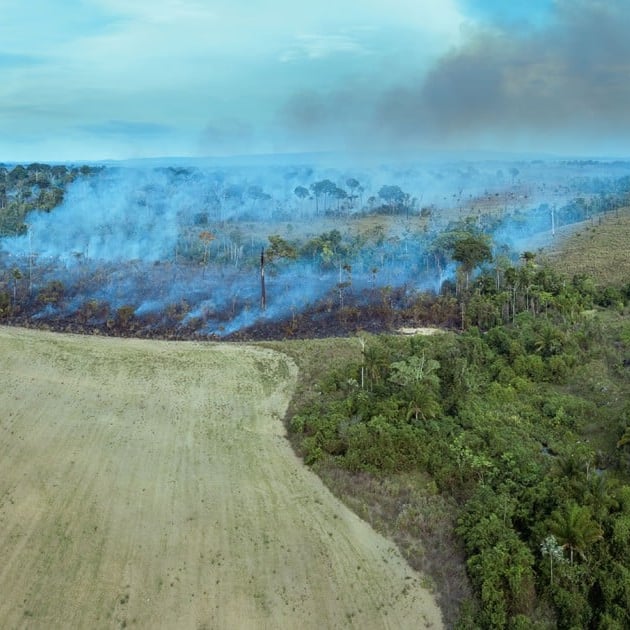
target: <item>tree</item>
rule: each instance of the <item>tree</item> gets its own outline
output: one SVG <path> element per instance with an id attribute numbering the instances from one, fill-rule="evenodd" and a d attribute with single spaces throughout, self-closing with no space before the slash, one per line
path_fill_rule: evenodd
<path id="1" fill-rule="evenodd" d="M 47 212 L 61 204 L 64 198 L 64 190 L 58 187 L 53 187 L 45 190 L 41 190 L 35 202 L 38 208 Z"/>
<path id="2" fill-rule="evenodd" d="M 21 165 L 16 165 L 8 174 L 7 178 L 8 182 L 11 186 L 17 186 L 22 180 L 26 180 L 28 175 L 26 169 Z"/>
<path id="3" fill-rule="evenodd" d="M 476 235 L 468 234 L 454 242 L 452 250 L 452 259 L 460 263 L 465 274 L 466 280 L 466 289 L 468 289 L 469 283 L 469 277 L 474 268 L 485 262 L 492 261 L 492 252 L 487 238 L 483 235 Z"/>
<path id="4" fill-rule="evenodd" d="M 256 185 L 251 185 L 247 190 L 247 195 L 252 201 L 252 209 L 256 206 L 257 202 L 262 201 L 269 201 L 271 198 L 271 196 L 263 191 L 261 187 Z"/>
<path id="5" fill-rule="evenodd" d="M 393 212 L 402 206 L 408 199 L 409 195 L 403 192 L 399 186 L 395 185 L 384 185 L 379 189 L 378 194 L 380 198 L 388 204 L 391 212 Z"/>
<path id="6" fill-rule="evenodd" d="M 436 417 L 441 410 L 438 400 L 438 394 L 440 381 L 437 372 L 440 366 L 438 361 L 426 358 L 424 354 L 421 356 L 413 355 L 404 361 L 392 363 L 390 367 L 391 371 L 390 381 L 402 388 L 404 394 L 408 401 L 407 421 L 412 415 L 417 423 L 420 416 L 424 420 Z"/>
<path id="7" fill-rule="evenodd" d="M 393 363 L 390 366 L 392 374 L 390 380 L 394 383 L 403 387 L 414 387 L 422 383 L 434 387 L 439 387 L 439 379 L 437 375 L 437 371 L 440 366 L 439 362 L 433 359 L 427 359 L 423 353 L 421 356 L 416 355 L 412 355 L 406 360 Z"/>
<path id="8" fill-rule="evenodd" d="M 311 189 L 315 197 L 316 203 L 316 212 L 319 212 L 319 202 L 320 198 L 323 198 L 323 210 L 326 211 L 327 207 L 327 202 L 330 196 L 335 194 L 337 187 L 330 179 L 325 179 L 320 181 L 316 182 L 311 185 Z"/>
<path id="9" fill-rule="evenodd" d="M 525 262 L 528 265 L 533 265 L 536 257 L 536 253 L 529 251 L 524 251 L 521 255 L 521 257 Z"/>
<path id="10" fill-rule="evenodd" d="M 267 250 L 267 257 L 269 262 L 280 258 L 293 259 L 297 258 L 297 249 L 287 241 L 278 235 L 270 235 L 268 238 L 270 244 Z"/>
<path id="11" fill-rule="evenodd" d="M 467 301 L 461 289 L 462 282 L 461 275 L 465 277 L 465 291 L 468 292 L 470 275 L 474 268 L 484 262 L 492 260 L 492 255 L 489 240 L 486 236 L 482 234 L 477 235 L 465 232 L 462 234 L 454 233 L 454 238 L 447 243 L 451 250 L 451 257 L 461 265 L 458 271 L 458 283 L 457 290 L 460 295 L 460 305 L 461 328 L 464 331 L 466 322 L 466 307 Z"/>
<path id="12" fill-rule="evenodd" d="M 358 198 L 357 192 L 360 186 L 360 182 L 354 178 L 347 178 L 346 183 L 351 192 L 350 197 L 349 197 L 354 206 L 354 200 Z"/>
<path id="13" fill-rule="evenodd" d="M 365 375 L 368 381 L 370 390 L 373 390 L 375 386 L 381 385 L 388 370 L 390 364 L 389 349 L 382 343 L 375 343 L 373 342 L 363 348 L 363 360 L 365 367 Z"/>
<path id="14" fill-rule="evenodd" d="M 308 189 L 303 186 L 298 186 L 294 189 L 294 193 L 298 199 L 302 202 L 309 197 L 309 193 Z"/>
<path id="15" fill-rule="evenodd" d="M 542 556 L 549 556 L 550 566 L 550 585 L 553 585 L 553 569 L 554 561 L 558 562 L 562 562 L 563 560 L 562 546 L 558 544 L 558 543 L 554 535 L 548 535 L 540 546 Z"/>
<path id="16" fill-rule="evenodd" d="M 231 184 L 226 187 L 223 195 L 226 202 L 228 202 L 235 206 L 240 206 L 243 202 L 243 197 L 245 192 L 244 187 L 240 184 Z"/>
<path id="17" fill-rule="evenodd" d="M 570 556 L 570 563 L 573 564 L 575 551 L 584 561 L 586 559 L 585 550 L 592 544 L 603 537 L 603 531 L 592 518 L 589 507 L 579 506 L 573 502 L 569 502 L 560 509 L 553 512 L 549 520 L 549 529 L 563 547 L 569 550 Z"/>
<path id="18" fill-rule="evenodd" d="M 339 258 L 346 250 L 342 243 L 343 237 L 339 230 L 334 229 L 328 232 L 325 232 L 307 241 L 301 249 L 302 255 L 318 259 L 323 266 L 330 267 L 333 263 L 335 258 Z"/>
<path id="19" fill-rule="evenodd" d="M 479 593 L 482 605 L 479 621 L 482 628 L 512 628 L 511 617 L 529 612 L 534 598 L 534 577 L 533 572 L 534 558 L 530 550 L 513 529 L 504 523 L 497 513 L 490 508 L 489 501 L 495 493 L 488 487 L 470 501 L 471 511 L 460 519 L 459 530 L 462 534 L 469 556 L 467 563 L 470 576 Z M 491 496 L 482 498 L 484 493 Z"/>
<path id="20" fill-rule="evenodd" d="M 347 192 L 343 188 L 336 187 L 334 191 L 332 191 L 332 195 L 337 201 L 337 212 L 340 212 L 341 208 L 341 202 L 348 198 Z"/>
<path id="21" fill-rule="evenodd" d="M 565 344 L 565 336 L 562 330 L 550 323 L 546 322 L 537 333 L 536 339 L 534 343 L 534 348 L 535 352 L 540 354 L 543 358 L 548 358 L 562 352 Z"/>

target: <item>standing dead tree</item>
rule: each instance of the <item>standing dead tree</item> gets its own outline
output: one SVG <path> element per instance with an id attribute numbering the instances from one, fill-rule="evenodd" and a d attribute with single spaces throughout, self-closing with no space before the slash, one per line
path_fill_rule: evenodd
<path id="1" fill-rule="evenodd" d="M 264 246 L 261 250 L 260 263 L 260 268 L 261 290 L 261 310 L 266 310 L 266 299 L 265 276 L 265 251 Z"/>

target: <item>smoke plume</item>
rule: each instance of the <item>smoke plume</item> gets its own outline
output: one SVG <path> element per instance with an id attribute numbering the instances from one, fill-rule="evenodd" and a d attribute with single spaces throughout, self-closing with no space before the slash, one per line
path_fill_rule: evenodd
<path id="1" fill-rule="evenodd" d="M 391 68 L 391 76 L 375 75 L 359 84 L 351 79 L 325 93 L 297 93 L 290 98 L 283 112 L 286 127 L 300 135 L 316 138 L 322 134 L 339 145 L 358 149 L 465 150 L 472 148 L 596 155 L 627 153 L 627 144 L 630 139 L 630 84 L 627 79 L 630 69 L 630 5 L 623 0 L 558 0 L 549 19 L 541 25 L 516 25 L 470 26 L 460 45 L 438 60 L 428 72 L 413 67 L 413 60 L 401 69 Z"/>

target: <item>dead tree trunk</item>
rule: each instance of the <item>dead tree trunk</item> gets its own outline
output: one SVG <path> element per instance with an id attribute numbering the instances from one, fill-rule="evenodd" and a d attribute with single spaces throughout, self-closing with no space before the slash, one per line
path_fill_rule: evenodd
<path id="1" fill-rule="evenodd" d="M 266 309 L 266 300 L 265 277 L 265 252 L 264 248 L 261 249 L 260 266 L 261 290 L 261 309 L 264 310 Z"/>

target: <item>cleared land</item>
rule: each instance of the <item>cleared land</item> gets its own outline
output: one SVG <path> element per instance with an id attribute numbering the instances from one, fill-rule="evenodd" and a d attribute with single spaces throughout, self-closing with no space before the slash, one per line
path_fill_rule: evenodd
<path id="1" fill-rule="evenodd" d="M 421 588 L 421 578 L 406 565 L 394 547 L 336 500 L 293 454 L 286 440 L 281 420 L 296 381 L 296 367 L 286 356 L 262 348 L 69 336 L 0 327 L 0 628 L 106 628 L 132 626 L 147 628 L 441 628 L 440 614 L 431 595 Z"/>
<path id="2" fill-rule="evenodd" d="M 570 278 L 575 274 L 585 274 L 591 277 L 600 285 L 622 285 L 627 283 L 630 278 L 630 208 L 626 207 L 601 219 L 597 219 L 572 227 L 570 235 L 560 240 L 557 246 L 548 245 L 546 257 L 557 270 Z"/>

